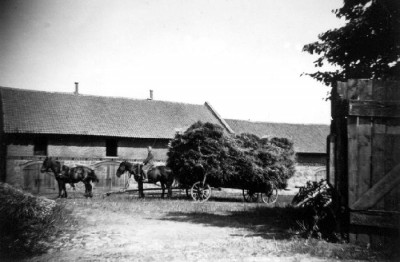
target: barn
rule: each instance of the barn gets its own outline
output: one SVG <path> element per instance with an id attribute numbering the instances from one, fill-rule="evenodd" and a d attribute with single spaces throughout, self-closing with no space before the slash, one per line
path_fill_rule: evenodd
<path id="1" fill-rule="evenodd" d="M 294 144 L 294 148 L 296 152 L 296 158 L 297 162 L 295 175 L 288 182 L 288 188 L 293 188 L 305 185 L 305 182 L 309 180 L 314 181 L 318 181 L 326 178 L 327 150 L 327 138 L 330 132 L 330 125 L 314 124 L 295 124 L 264 122 L 258 122 L 229 119 L 224 119 L 236 133 L 251 133 L 261 137 L 284 137 L 292 140 Z"/>
<path id="2" fill-rule="evenodd" d="M 196 121 L 209 122 L 220 125 L 225 128 L 226 132 L 233 133 L 230 128 L 209 103 L 199 105 L 161 101 L 150 99 L 132 99 L 117 97 L 108 97 L 85 95 L 77 93 L 68 93 L 35 91 L 4 87 L 0 87 L 0 145 L 0 156 L 1 180 L 35 193 L 47 193 L 56 192 L 56 186 L 54 178 L 49 174 L 40 172 L 41 163 L 46 156 L 54 157 L 66 165 L 83 165 L 93 168 L 100 179 L 97 188 L 108 190 L 120 187 L 125 184 L 124 179 L 116 179 L 115 171 L 121 160 L 142 161 L 147 155 L 147 146 L 152 146 L 156 161 L 165 161 L 169 141 L 177 131 L 184 130 Z"/>
<path id="3" fill-rule="evenodd" d="M 329 133 L 329 125 L 306 125 L 247 121 L 222 118 L 210 104 L 206 102 L 202 105 L 161 101 L 151 99 L 138 99 L 85 95 L 79 94 L 78 89 L 73 93 L 47 92 L 0 87 L 0 156 L 1 180 L 35 193 L 47 193 L 56 192 L 56 183 L 51 175 L 40 172 L 41 163 L 46 156 L 54 157 L 66 165 L 84 165 L 94 169 L 100 178 L 100 182 L 95 186 L 100 190 L 108 190 L 123 187 L 126 178 L 117 179 L 115 175 L 116 168 L 122 160 L 141 161 L 147 156 L 147 146 L 151 145 L 157 162 L 165 162 L 169 142 L 176 132 L 184 130 L 196 121 L 209 122 L 222 126 L 227 133 L 252 133 L 262 137 L 270 136 L 285 137 L 293 140 L 297 156 L 296 174 L 289 182 L 289 187 L 304 186 L 306 180 L 318 180 L 326 177 L 326 138 Z"/>

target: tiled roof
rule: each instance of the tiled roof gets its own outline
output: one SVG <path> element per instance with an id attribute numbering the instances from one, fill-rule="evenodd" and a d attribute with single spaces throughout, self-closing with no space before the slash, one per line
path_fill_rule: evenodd
<path id="1" fill-rule="evenodd" d="M 315 124 L 289 124 L 283 123 L 261 122 L 255 122 L 240 120 L 224 119 L 228 124 L 237 134 L 244 133 L 251 133 L 261 137 L 283 137 L 291 139 L 294 144 L 295 151 L 301 153 L 326 153 L 326 143 L 327 137 L 330 131 L 329 125 Z"/>
<path id="2" fill-rule="evenodd" d="M 223 126 L 223 119 L 218 119 L 218 114 L 206 105 L 199 105 L 152 100 L 144 100 L 71 94 L 67 93 L 46 92 L 0 87 L 5 133 L 63 134 L 74 135 L 86 135 L 141 138 L 172 138 L 177 129 L 185 129 L 196 121 L 209 122 Z"/>

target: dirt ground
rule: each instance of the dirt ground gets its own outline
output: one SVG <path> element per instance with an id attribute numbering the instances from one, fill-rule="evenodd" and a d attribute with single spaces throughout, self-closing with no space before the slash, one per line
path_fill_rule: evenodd
<path id="1" fill-rule="evenodd" d="M 135 199 L 126 204 L 118 199 L 110 200 L 106 203 L 99 197 L 90 200 L 80 199 L 74 199 L 62 200 L 68 209 L 72 210 L 73 219 L 78 223 L 70 223 L 68 228 L 59 236 L 55 237 L 53 246 L 47 253 L 27 260 L 28 261 L 338 261 L 333 258 L 323 258 L 306 254 L 295 254 L 281 249 L 289 245 L 290 240 L 284 237 L 285 232 L 267 223 L 251 222 L 252 226 L 245 226 L 248 214 L 232 217 L 227 215 L 227 208 L 235 207 L 246 208 L 243 203 L 214 203 L 225 207 L 220 209 L 213 209 L 213 200 L 205 205 L 181 200 L 140 200 Z M 167 205 L 173 212 L 159 212 L 163 204 Z M 187 205 L 194 210 L 190 212 L 186 212 Z M 212 211 L 202 215 L 201 210 Z"/>

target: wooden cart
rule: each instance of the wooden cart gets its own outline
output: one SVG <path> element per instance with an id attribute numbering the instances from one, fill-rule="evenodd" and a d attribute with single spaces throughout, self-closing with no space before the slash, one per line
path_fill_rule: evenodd
<path id="1" fill-rule="evenodd" d="M 271 204 L 276 202 L 278 197 L 278 190 L 275 183 L 271 182 L 270 188 L 265 190 L 259 189 L 254 189 L 238 188 L 243 190 L 243 197 L 246 202 L 258 202 L 260 195 L 262 201 L 267 204 Z M 212 187 L 206 182 L 207 176 L 205 174 L 203 180 L 194 183 L 190 190 L 190 195 L 194 201 L 200 202 L 204 202 L 208 200 L 211 196 L 212 192 Z"/>

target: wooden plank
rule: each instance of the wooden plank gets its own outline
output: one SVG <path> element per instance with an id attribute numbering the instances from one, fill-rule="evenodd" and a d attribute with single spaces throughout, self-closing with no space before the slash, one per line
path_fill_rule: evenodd
<path id="1" fill-rule="evenodd" d="M 373 123 L 372 134 L 372 162 L 371 169 L 372 167 L 371 174 L 371 184 L 374 185 L 385 176 L 385 151 L 384 147 L 385 143 L 385 132 L 386 128 L 385 123 L 382 119 L 375 119 Z M 375 203 L 374 209 L 384 209 L 384 203 L 383 198 Z"/>
<path id="2" fill-rule="evenodd" d="M 379 227 L 384 228 L 399 228 L 400 222 L 400 214 L 398 213 L 384 212 L 373 212 L 351 211 L 350 214 L 350 223 L 354 225 L 371 226 Z"/>
<path id="3" fill-rule="evenodd" d="M 359 86 L 358 88 L 359 83 L 358 80 L 354 79 L 351 79 L 347 81 L 347 86 L 346 84 L 347 90 L 344 91 L 347 91 L 346 98 L 347 99 L 351 99 L 358 100 L 359 98 Z"/>
<path id="4" fill-rule="evenodd" d="M 329 184 L 330 184 L 334 189 L 336 185 L 335 176 L 335 163 L 336 165 L 335 156 L 335 135 L 330 134 L 328 137 L 327 141 L 328 149 L 328 157 L 329 155 L 328 164 L 328 177 L 327 179 Z"/>
<path id="5" fill-rule="evenodd" d="M 379 101 L 357 100 L 349 100 L 349 110 L 348 114 L 353 116 L 376 117 L 400 117 L 400 102 L 388 101 Z"/>
<path id="6" fill-rule="evenodd" d="M 390 161 L 387 161 L 388 167 L 392 167 L 396 165 L 400 164 L 400 134 L 388 134 L 387 136 L 390 142 L 390 146 L 387 149 L 386 153 L 387 153 L 386 157 Z M 400 186 L 399 184 L 388 192 L 385 197 L 385 210 L 394 211 L 400 211 Z M 390 122 L 391 125 L 396 125 L 400 126 L 400 119 L 392 119 Z M 400 174 L 397 175 L 400 176 Z"/>
<path id="7" fill-rule="evenodd" d="M 369 190 L 362 195 L 353 205 L 349 205 L 352 210 L 365 210 L 372 207 L 375 203 L 396 186 L 400 183 L 400 164 L 397 165 L 377 183 Z"/>
<path id="8" fill-rule="evenodd" d="M 358 96 L 357 100 L 372 100 L 373 90 L 372 86 L 373 88 L 372 81 L 370 80 L 361 79 L 357 80 L 357 88 Z"/>
<path id="9" fill-rule="evenodd" d="M 371 144 L 372 146 L 371 140 L 372 124 L 370 119 L 363 117 L 359 117 L 358 128 L 357 127 L 358 157 L 357 163 L 358 167 L 357 179 L 356 194 L 356 202 L 371 186 Z"/>
<path id="10" fill-rule="evenodd" d="M 400 101 L 400 81 L 386 81 L 382 83 L 385 89 L 386 95 L 386 100 L 391 101 Z"/>
<path id="11" fill-rule="evenodd" d="M 358 158 L 358 151 L 357 130 L 357 126 L 358 118 L 353 116 L 354 117 L 348 117 L 347 121 L 348 145 L 348 202 L 348 206 L 352 206 L 352 205 L 357 199 L 357 190 L 358 164 L 357 166 Z"/>
<path id="12" fill-rule="evenodd" d="M 371 100 L 380 101 L 388 101 L 387 96 L 387 89 L 385 88 L 384 81 L 378 80 L 374 80 L 373 83 L 373 99 Z"/>

